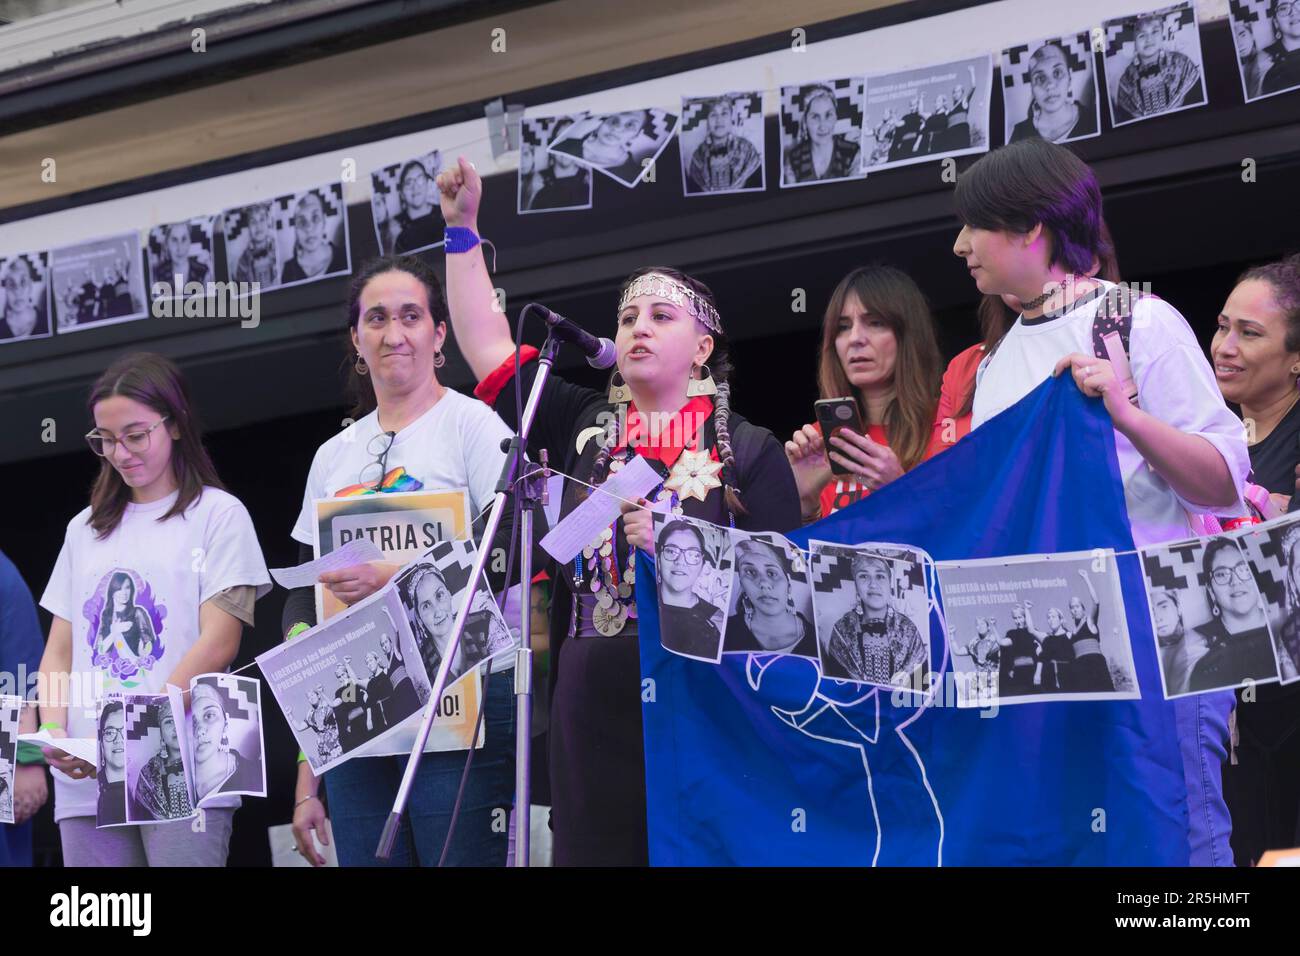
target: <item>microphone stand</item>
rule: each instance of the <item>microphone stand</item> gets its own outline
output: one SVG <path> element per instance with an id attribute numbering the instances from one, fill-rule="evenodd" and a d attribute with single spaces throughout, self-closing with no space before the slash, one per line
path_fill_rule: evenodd
<path id="1" fill-rule="evenodd" d="M 520 578 L 524 600 L 521 615 L 521 644 L 516 654 L 515 677 L 516 713 L 516 787 L 515 804 L 516 866 L 529 865 L 532 669 L 531 624 L 532 533 L 533 510 L 545 498 L 546 465 L 532 466 L 524 457 L 527 441 L 543 391 L 562 342 L 553 331 L 549 331 L 539 356 L 539 366 L 516 434 L 506 443 L 508 452 L 487 521 L 476 550 L 474 565 L 447 648 L 433 682 L 431 695 L 390 814 L 383 829 L 375 857 L 385 860 L 389 859 L 429 733 L 477 591 L 482 586 L 484 571 L 518 470 L 530 466 L 523 476 L 521 496 Z"/>

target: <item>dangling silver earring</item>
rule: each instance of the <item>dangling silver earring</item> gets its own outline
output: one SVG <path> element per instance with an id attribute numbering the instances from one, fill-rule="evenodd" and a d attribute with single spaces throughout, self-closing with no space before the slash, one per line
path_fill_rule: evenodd
<path id="1" fill-rule="evenodd" d="M 715 395 L 717 391 L 716 383 L 712 377 L 711 372 L 707 364 L 699 366 L 703 374 L 698 378 L 692 373 L 689 379 L 686 393 L 687 397 Z"/>
<path id="2" fill-rule="evenodd" d="M 358 352 L 354 368 L 357 374 L 364 376 L 368 374 L 368 367 L 365 361 Z"/>
<path id="3" fill-rule="evenodd" d="M 610 404 L 618 405 L 630 402 L 632 397 L 630 390 L 623 379 L 620 372 L 615 371 L 611 377 L 608 395 L 608 400 Z"/>
<path id="4" fill-rule="evenodd" d="M 436 350 L 434 356 L 434 360 L 433 364 L 435 368 L 442 368 L 446 363 L 446 356 L 444 352 L 440 350 Z"/>

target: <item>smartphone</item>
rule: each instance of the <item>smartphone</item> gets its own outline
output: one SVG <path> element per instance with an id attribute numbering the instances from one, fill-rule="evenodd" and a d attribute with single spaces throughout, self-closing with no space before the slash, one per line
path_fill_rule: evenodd
<path id="1" fill-rule="evenodd" d="M 822 431 L 823 438 L 829 446 L 829 440 L 838 429 L 848 429 L 860 434 L 866 434 L 862 424 L 856 400 L 852 398 L 819 399 L 815 404 L 815 414 Z M 839 476 L 848 476 L 853 473 L 828 456 L 828 460 L 833 474 Z"/>

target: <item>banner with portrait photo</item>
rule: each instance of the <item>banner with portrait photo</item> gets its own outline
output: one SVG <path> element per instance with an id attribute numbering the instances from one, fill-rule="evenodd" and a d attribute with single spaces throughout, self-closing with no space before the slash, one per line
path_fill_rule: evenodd
<path id="1" fill-rule="evenodd" d="M 989 147 L 989 118 L 992 87 L 992 58 L 987 54 L 946 63 L 867 76 L 865 82 L 865 104 L 862 146 L 865 173 L 921 162 L 988 151 Z"/>
<path id="2" fill-rule="evenodd" d="M 1236 56 L 1246 102 L 1300 89 L 1300 4 L 1293 0 L 1229 0 L 1228 9 L 1234 37 Z"/>
<path id="3" fill-rule="evenodd" d="M 780 185 L 784 188 L 862 178 L 865 174 L 861 165 L 861 143 L 863 124 L 863 77 L 846 77 L 819 82 L 781 87 L 779 127 L 781 144 L 782 175 Z"/>
<path id="4" fill-rule="evenodd" d="M 1281 683 L 1287 684 L 1300 679 L 1300 513 L 1291 513 L 1257 526 L 1243 528 L 1239 533 L 1239 541 L 1254 572 L 1257 586 L 1264 601 Z"/>
<path id="5" fill-rule="evenodd" d="M 49 253 L 42 251 L 14 255 L 0 259 L 0 345 L 21 341 L 52 336 L 52 325 L 50 321 L 50 286 Z"/>
<path id="6" fill-rule="evenodd" d="M 517 179 L 517 214 L 526 214 L 590 209 L 592 205 L 592 172 L 567 152 L 550 153 L 546 148 L 548 143 L 561 135 L 585 114 L 555 117 L 524 117 L 521 122 L 520 158 Z"/>
<path id="7" fill-rule="evenodd" d="M 1238 535 L 1224 534 L 1142 549 L 1141 558 L 1153 631 L 1160 660 L 1163 691 L 1167 699 L 1204 692 L 1277 681 L 1279 677 L 1265 605 Z"/>
<path id="8" fill-rule="evenodd" d="M 144 282 L 142 273 L 139 236 L 135 231 L 82 242 L 53 250 L 51 254 L 51 279 L 58 334 L 145 318 L 147 314 Z"/>
<path id="9" fill-rule="evenodd" d="M 721 662 L 722 636 L 731 602 L 733 556 L 730 535 L 718 526 L 683 516 L 656 512 L 652 517 L 656 539 L 655 552 L 661 642 L 666 649 L 682 656 L 714 663 Z"/>
<path id="10" fill-rule="evenodd" d="M 1118 127 L 1146 119 L 1206 105 L 1203 59 L 1195 6 L 1190 0 L 1182 3 L 1134 15 L 1108 20 L 1103 24 L 1105 77 L 1113 127 Z"/>
<path id="11" fill-rule="evenodd" d="M 334 497 L 314 500 L 314 558 L 320 558 L 356 538 L 366 537 L 384 552 L 384 561 L 375 563 L 382 570 L 393 572 L 420 556 L 438 541 L 468 538 L 472 520 L 467 489 L 388 491 L 378 494 L 350 493 L 345 487 Z M 325 622 L 346 606 L 321 584 L 315 586 L 317 622 Z M 399 485 L 403 478 L 409 478 L 402 469 L 395 469 L 380 479 L 380 486 Z"/>
<path id="12" fill-rule="evenodd" d="M 1091 34 L 1083 32 L 1038 40 L 1004 49 L 1001 54 L 1002 89 L 1006 143 L 1037 137 L 1061 144 L 1100 136 L 1100 103 Z"/>
<path id="13" fill-rule="evenodd" d="M 679 117 L 663 109 L 651 107 L 611 113 L 583 116 L 570 126 L 559 131 L 548 145 L 548 152 L 565 154 L 578 163 L 605 174 L 626 187 L 634 187 L 648 177 L 658 158 L 677 130 Z"/>
<path id="14" fill-rule="evenodd" d="M 702 96 L 682 97 L 681 124 L 678 136 L 684 195 L 688 196 L 743 192 L 759 192 L 765 189 L 765 147 L 763 97 L 761 90 Z"/>
<path id="15" fill-rule="evenodd" d="M 435 179 L 443 166 L 440 150 L 435 149 L 420 156 L 398 163 L 391 164 L 371 172 L 372 194 L 372 216 L 381 255 L 410 254 L 441 246 L 444 240 L 444 226 Z"/>
<path id="16" fill-rule="evenodd" d="M 14 823 L 14 793 L 16 782 L 17 757 L 19 722 L 24 701 L 20 696 L 0 695 L 0 823 Z"/>
<path id="17" fill-rule="evenodd" d="M 938 573 L 959 706 L 977 707 L 1056 700 L 1126 700 L 1140 697 L 1116 559 L 1110 550 L 1032 555 L 940 563 Z"/>
<path id="18" fill-rule="evenodd" d="M 725 625 L 723 648 L 724 654 L 771 653 L 816 659 L 818 655 L 817 637 L 813 623 L 812 600 L 806 555 L 780 534 L 764 533 L 748 534 L 733 530 L 731 537 L 733 560 L 728 617 Z"/>
<path id="19" fill-rule="evenodd" d="M 848 546 L 809 541 L 813 609 L 821 669 L 825 677 L 885 688 L 908 687 L 922 691 L 928 689 L 930 592 L 923 556 L 913 549 L 891 544 Z"/>
<path id="20" fill-rule="evenodd" d="M 215 219 L 211 215 L 153 227 L 147 233 L 145 246 L 149 277 L 148 287 L 150 300 L 204 298 L 207 294 L 206 284 L 215 280 L 214 237 Z M 200 288 L 189 288 L 189 283 L 196 283 Z"/>

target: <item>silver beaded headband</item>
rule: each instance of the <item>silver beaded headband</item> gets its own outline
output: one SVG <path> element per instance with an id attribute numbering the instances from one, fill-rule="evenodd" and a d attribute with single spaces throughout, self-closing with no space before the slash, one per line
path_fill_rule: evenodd
<path id="1" fill-rule="evenodd" d="M 630 301 L 638 296 L 647 295 L 662 299 L 682 308 L 715 333 L 723 334 L 721 319 L 716 309 L 693 290 L 668 276 L 658 273 L 648 273 L 637 278 L 628 288 L 621 298 L 618 309 L 620 314 Z"/>

